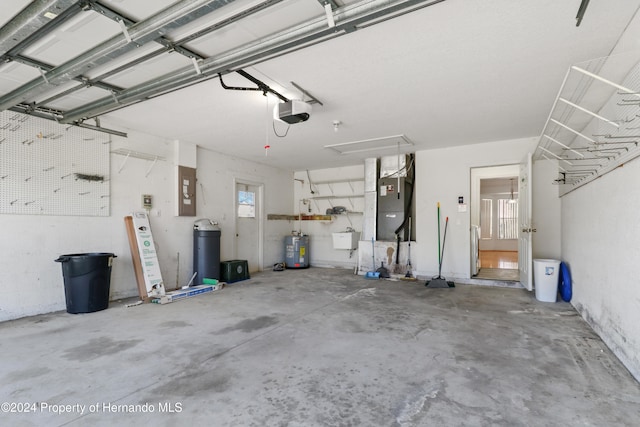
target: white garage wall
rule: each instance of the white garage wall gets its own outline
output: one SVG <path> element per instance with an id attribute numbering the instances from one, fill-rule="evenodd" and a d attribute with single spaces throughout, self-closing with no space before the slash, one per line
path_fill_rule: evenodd
<path id="1" fill-rule="evenodd" d="M 263 238 L 264 242 L 263 268 L 270 268 L 277 262 L 284 260 L 284 249 L 282 236 L 290 230 L 285 221 L 267 220 L 267 215 L 281 213 L 284 209 L 289 213 L 293 191 L 293 173 L 260 164 L 238 159 L 207 150 L 199 149 L 197 173 L 198 185 L 198 218 L 209 218 L 218 222 L 221 229 L 221 260 L 246 259 L 242 253 L 238 253 L 235 247 L 235 188 L 234 181 L 247 182 L 264 185 L 264 198 L 263 202 L 264 222 Z M 190 233 L 189 241 L 192 245 L 192 237 Z"/>
<path id="2" fill-rule="evenodd" d="M 61 266 L 53 261 L 59 254 L 100 251 L 115 252 L 118 256 L 113 266 L 111 294 L 113 299 L 137 295 L 137 291 L 123 218 L 127 213 L 139 209 L 141 194 L 151 194 L 155 197 L 150 219 L 158 249 L 163 276 L 168 288 L 186 283 L 191 275 L 192 251 L 192 227 L 194 219 L 173 217 L 174 191 L 173 142 L 134 133 L 127 139 L 113 138 L 112 149 L 125 147 L 133 150 L 166 157 L 150 169 L 151 161 L 112 155 L 111 174 L 112 213 L 108 218 L 77 217 L 21 216 L 2 215 L 0 227 L 4 257 L 0 261 L 0 284 L 8 297 L 0 300 L 0 321 L 35 314 L 65 309 Z M 417 275 L 428 277 L 437 273 L 437 230 L 435 222 L 436 202 L 442 203 L 442 215 L 450 218 L 443 272 L 448 278 L 469 278 L 469 213 L 457 213 L 457 196 L 462 195 L 468 203 L 470 192 L 470 168 L 517 163 L 536 145 L 533 138 L 435 150 L 416 152 L 416 242 L 412 246 L 412 264 Z M 234 249 L 234 178 L 265 183 L 265 213 L 286 214 L 298 213 L 298 199 L 309 197 L 306 171 L 296 173 L 296 178 L 305 179 L 305 186 L 295 181 L 293 173 L 199 149 L 198 154 L 198 218 L 206 217 L 218 221 L 222 230 L 221 259 L 242 258 Z M 362 231 L 361 214 L 350 218 L 339 216 L 329 223 L 318 221 L 303 221 L 302 231 L 312 236 L 311 264 L 319 266 L 354 267 L 358 255 L 332 249 L 331 233 L 352 226 L 358 231 Z M 297 222 L 265 219 L 264 240 L 264 266 L 268 267 L 284 259 L 283 237 L 299 227 Z M 348 179 L 363 177 L 363 165 L 358 166 L 310 171 L 315 180 Z M 323 208 L 313 206 L 314 213 L 322 213 Z M 355 205 L 354 210 L 361 211 L 360 205 Z"/>
<path id="3" fill-rule="evenodd" d="M 637 190 L 637 184 L 640 180 L 640 159 L 637 159 L 561 198 L 562 214 L 562 256 L 570 266 L 573 282 L 573 296 L 572 303 L 581 314 L 636 378 L 640 380 L 640 284 L 640 224 L 638 212 L 640 212 L 640 194 Z"/>
<path id="4" fill-rule="evenodd" d="M 470 209 L 463 213 L 458 213 L 458 196 L 463 196 L 466 203 L 470 202 L 470 168 L 515 164 L 520 163 L 528 152 L 535 150 L 537 138 L 520 139 L 416 152 L 416 185 L 415 189 L 416 203 L 416 254 L 413 262 L 419 275 L 429 277 L 438 274 L 437 202 L 440 202 L 442 222 L 448 215 L 449 224 L 442 270 L 443 276 L 450 280 L 470 277 Z"/>
<path id="5" fill-rule="evenodd" d="M 174 142 L 129 131 L 129 139 L 113 137 L 111 149 L 123 148 L 164 157 L 151 168 L 151 161 L 111 154 L 111 215 L 107 217 L 73 217 L 22 215 L 0 215 L 1 255 L 0 262 L 0 286 L 3 296 L 0 300 L 0 321 L 65 309 L 63 277 L 60 264 L 53 261 L 61 254 L 93 252 L 114 252 L 117 256 L 113 264 L 111 280 L 111 300 L 138 295 L 123 217 L 133 211 L 141 209 L 141 194 L 152 194 L 154 206 L 150 218 L 163 278 L 168 289 L 186 284 L 192 273 L 193 221 L 205 217 L 219 221 L 221 229 L 221 259 L 231 259 L 242 255 L 234 253 L 234 199 L 233 178 L 243 178 L 265 183 L 265 213 L 274 213 L 291 206 L 293 187 L 292 173 L 267 166 L 237 159 L 198 148 L 198 190 L 198 217 L 174 217 Z M 284 251 L 279 241 L 285 230 L 280 222 L 265 220 L 264 239 L 264 263 L 269 266 L 281 259 Z"/>
<path id="6" fill-rule="evenodd" d="M 441 214 L 443 222 L 447 215 L 450 219 L 442 273 L 449 279 L 470 278 L 470 208 L 464 213 L 458 213 L 458 196 L 464 196 L 466 204 L 470 203 L 470 168 L 521 163 L 527 152 L 535 149 L 537 138 L 528 138 L 444 149 L 416 152 L 416 218 L 414 224 L 416 228 L 416 242 L 412 243 L 412 264 L 414 272 L 422 277 L 430 277 L 437 274 L 437 243 L 436 202 L 441 201 Z M 556 187 L 551 184 L 558 170 L 542 161 L 534 165 L 534 224 L 540 229 L 534 239 L 534 254 L 559 257 L 560 249 L 560 204 Z M 311 235 L 311 265 L 323 266 L 354 267 L 356 260 L 348 257 L 348 252 L 335 250 L 331 246 L 331 233 L 344 230 L 350 224 L 345 217 L 337 216 L 332 222 L 302 221 L 302 231 Z M 363 174 L 363 166 L 346 168 L 335 168 L 309 171 L 315 180 L 335 180 L 352 178 Z M 295 173 L 295 179 L 304 180 L 304 185 L 296 181 L 293 212 L 298 213 L 298 200 L 310 197 L 306 170 Z M 370 242 L 363 242 L 361 260 L 365 272 L 371 265 Z M 355 230 L 361 231 L 362 224 L 359 216 L 352 220 Z M 297 230 L 299 225 L 293 221 L 289 228 Z M 312 204 L 312 213 L 320 213 L 316 207 Z M 407 250 L 403 248 L 400 254 L 406 254 Z M 381 254 L 387 252 L 382 247 Z"/>
<path id="7" fill-rule="evenodd" d="M 351 253 L 347 250 L 333 249 L 333 233 L 345 231 L 349 226 L 358 232 L 362 232 L 363 221 L 364 197 L 324 199 L 324 197 L 355 195 L 364 195 L 364 164 L 353 166 L 313 170 L 296 172 L 294 176 L 296 180 L 294 188 L 293 213 L 297 215 L 300 211 L 304 215 L 319 214 L 324 215 L 331 206 L 343 206 L 354 213 L 332 216 L 332 221 L 322 221 L 308 220 L 300 222 L 296 221 L 282 221 L 288 223 L 285 235 L 290 235 L 291 231 L 300 229 L 305 234 L 309 234 L 310 256 L 310 262 L 311 266 L 326 267 L 354 268 L 357 262 L 358 256 L 357 252 Z M 309 175 L 313 186 L 309 187 Z M 340 181 L 344 182 L 325 183 L 329 181 Z M 310 194 L 313 187 L 314 194 Z"/>

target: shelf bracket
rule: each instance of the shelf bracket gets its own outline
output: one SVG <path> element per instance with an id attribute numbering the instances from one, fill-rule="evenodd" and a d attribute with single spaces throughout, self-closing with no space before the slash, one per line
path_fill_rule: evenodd
<path id="1" fill-rule="evenodd" d="M 130 152 L 126 154 L 125 158 L 121 164 L 118 170 L 118 173 L 120 173 L 123 169 L 125 165 L 131 154 Z"/>
<path id="2" fill-rule="evenodd" d="M 155 157 L 152 164 L 151 165 L 148 169 L 145 175 L 145 177 L 149 177 L 148 176 L 153 168 L 156 164 L 158 160 L 158 157 Z"/>

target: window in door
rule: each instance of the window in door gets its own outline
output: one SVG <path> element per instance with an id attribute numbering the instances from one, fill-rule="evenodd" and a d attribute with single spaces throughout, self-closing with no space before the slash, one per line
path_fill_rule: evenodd
<path id="1" fill-rule="evenodd" d="M 244 191 L 240 190 L 238 193 L 238 217 L 245 218 L 255 218 L 255 193 L 250 191 Z"/>

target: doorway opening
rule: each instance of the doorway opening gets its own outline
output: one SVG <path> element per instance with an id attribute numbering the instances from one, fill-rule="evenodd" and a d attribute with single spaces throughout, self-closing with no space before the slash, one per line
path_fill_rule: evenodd
<path id="1" fill-rule="evenodd" d="M 235 217 L 235 243 L 234 247 L 235 257 L 247 261 L 249 272 L 252 273 L 262 271 L 263 259 L 263 184 L 254 182 L 235 180 L 235 190 L 234 199 L 236 208 Z"/>
<path id="2" fill-rule="evenodd" d="M 471 258 L 472 265 L 471 277 L 479 279 L 506 281 L 520 281 L 518 258 L 519 245 L 518 198 L 518 183 L 519 165 L 513 165 L 492 167 L 472 169 L 471 224 L 472 251 Z"/>

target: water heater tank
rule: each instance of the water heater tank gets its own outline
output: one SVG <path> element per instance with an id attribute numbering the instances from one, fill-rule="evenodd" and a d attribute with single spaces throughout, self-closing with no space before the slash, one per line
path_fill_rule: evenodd
<path id="1" fill-rule="evenodd" d="M 310 266 L 309 261 L 309 235 L 295 236 L 291 236 L 286 236 L 285 241 L 285 262 L 286 268 L 306 268 Z"/>

